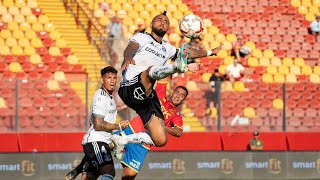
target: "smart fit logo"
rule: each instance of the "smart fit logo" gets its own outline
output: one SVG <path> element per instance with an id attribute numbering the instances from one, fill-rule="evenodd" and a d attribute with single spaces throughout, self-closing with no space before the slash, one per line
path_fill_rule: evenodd
<path id="1" fill-rule="evenodd" d="M 220 161 L 221 167 L 220 165 L 221 171 L 225 174 L 229 174 L 233 173 L 233 161 L 227 158 L 225 158 L 221 159 L 221 163 Z"/>
<path id="2" fill-rule="evenodd" d="M 272 174 L 279 174 L 281 171 L 281 161 L 275 158 L 271 158 L 270 160 L 269 158 L 269 164 L 268 162 L 269 166 L 269 172 Z"/>

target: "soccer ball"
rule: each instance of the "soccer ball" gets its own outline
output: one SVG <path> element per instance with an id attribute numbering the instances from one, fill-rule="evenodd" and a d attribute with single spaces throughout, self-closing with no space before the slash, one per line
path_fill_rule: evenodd
<path id="1" fill-rule="evenodd" d="M 200 17 L 193 14 L 189 14 L 182 18 L 179 24 L 179 28 L 183 36 L 184 36 L 188 38 L 193 38 L 198 37 L 203 33 L 204 29 L 204 24 L 201 18 Z"/>

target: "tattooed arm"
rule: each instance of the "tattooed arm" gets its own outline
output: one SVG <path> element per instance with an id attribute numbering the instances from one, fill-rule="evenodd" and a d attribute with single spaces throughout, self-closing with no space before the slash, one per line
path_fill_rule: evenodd
<path id="1" fill-rule="evenodd" d="M 112 132 L 110 131 L 115 130 L 119 129 L 119 124 L 107 123 L 109 122 L 104 121 L 104 117 L 99 115 L 94 114 L 93 117 L 94 115 L 94 129 L 97 131 L 103 131 Z M 121 128 L 124 129 L 129 125 L 129 121 L 127 120 L 122 120 L 120 123 Z"/>
<path id="2" fill-rule="evenodd" d="M 207 57 L 208 55 L 208 51 L 203 49 L 197 49 L 191 48 L 190 51 L 190 55 L 189 53 L 188 59 L 194 59 L 203 57 Z M 221 49 L 223 45 L 224 44 L 219 45 L 218 47 L 214 48 L 211 50 L 211 54 L 209 54 L 209 56 L 216 55 Z"/>
<path id="3" fill-rule="evenodd" d="M 133 58 L 135 54 L 138 50 L 139 48 L 139 44 L 137 42 L 131 41 L 130 42 L 126 48 L 124 52 L 124 60 L 122 64 L 122 70 L 126 69 L 129 65 L 130 64 L 135 64 L 135 60 L 134 62 Z"/>

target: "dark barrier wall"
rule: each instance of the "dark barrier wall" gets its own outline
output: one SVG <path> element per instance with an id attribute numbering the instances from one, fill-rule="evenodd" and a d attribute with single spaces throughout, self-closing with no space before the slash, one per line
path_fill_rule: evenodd
<path id="1" fill-rule="evenodd" d="M 142 170 L 137 179 L 233 179 L 320 179 L 320 152 L 179 152 L 151 152 L 148 156 L 143 166 Z M 47 179 L 53 180 L 58 179 L 63 179 L 64 175 L 80 162 L 82 155 L 81 153 L 12 153 L 8 154 L 0 154 L 0 179 L 30 180 Z M 116 160 L 115 164 L 117 175 L 116 179 L 120 179 L 122 171 L 120 163 Z"/>

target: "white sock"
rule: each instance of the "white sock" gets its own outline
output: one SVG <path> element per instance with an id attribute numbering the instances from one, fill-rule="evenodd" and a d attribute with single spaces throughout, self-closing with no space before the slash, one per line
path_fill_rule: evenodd
<path id="1" fill-rule="evenodd" d="M 152 66 L 150 69 L 149 73 L 149 77 L 155 80 L 159 80 L 167 77 L 174 73 L 175 73 L 176 70 L 175 69 L 173 64 L 165 64 L 167 65 L 159 66 Z"/>
<path id="2" fill-rule="evenodd" d="M 138 133 L 125 136 L 127 138 L 128 142 L 128 143 L 141 144 L 147 144 L 155 146 L 154 145 L 154 144 L 150 136 L 148 131 L 144 132 L 140 132 Z"/>
<path id="3" fill-rule="evenodd" d="M 101 180 L 113 180 L 113 176 L 109 174 L 103 174 L 101 178 Z"/>

